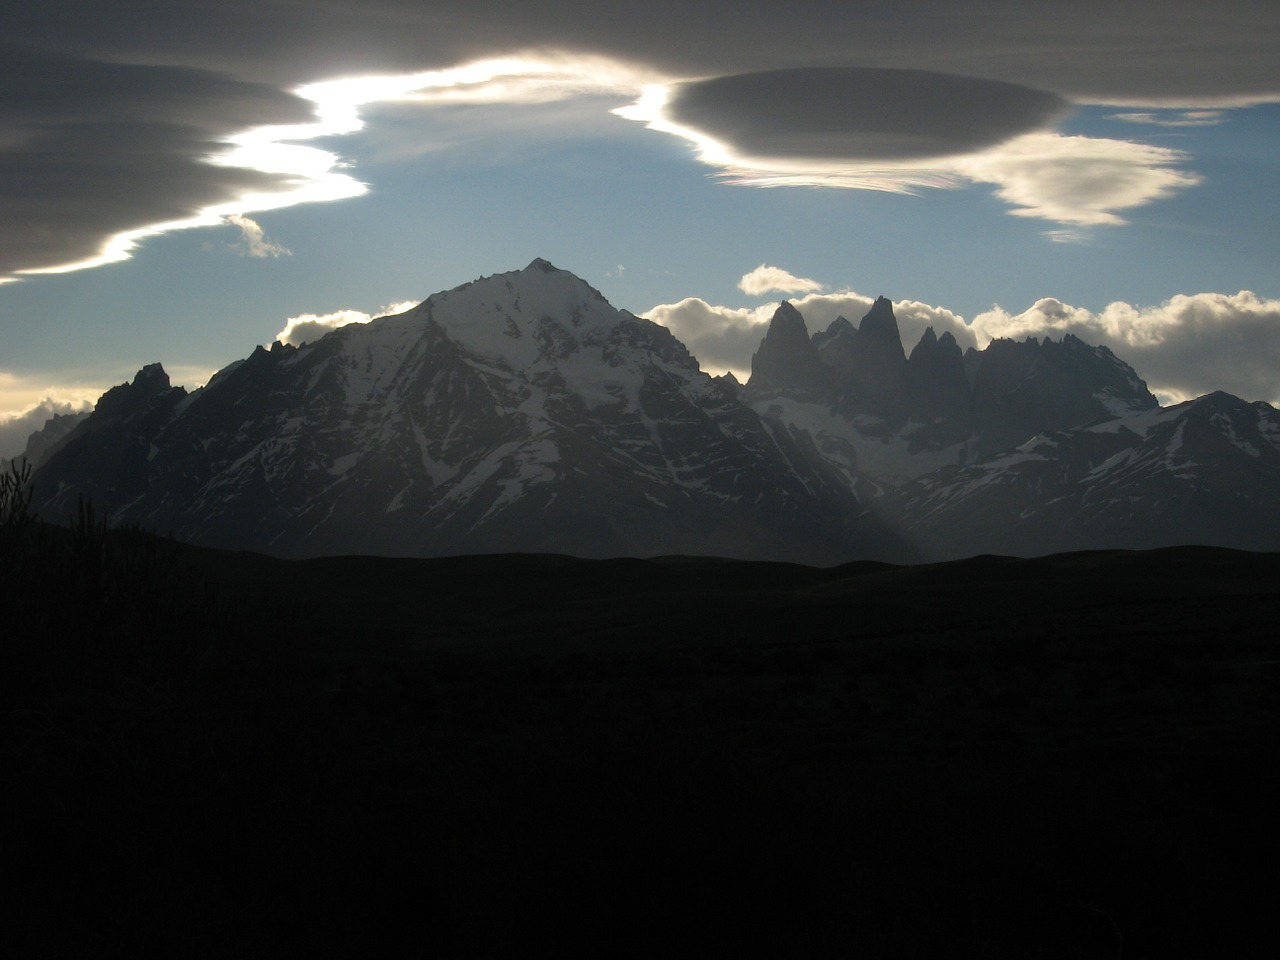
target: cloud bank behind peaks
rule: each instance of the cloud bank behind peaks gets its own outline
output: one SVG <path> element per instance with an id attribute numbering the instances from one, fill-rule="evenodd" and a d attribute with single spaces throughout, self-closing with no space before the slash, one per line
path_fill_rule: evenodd
<path id="1" fill-rule="evenodd" d="M 1105 346 L 1134 368 L 1162 402 L 1178 402 L 1221 389 L 1245 399 L 1280 404 L 1280 299 L 1266 299 L 1248 290 L 1234 294 L 1206 293 L 1176 296 L 1156 306 L 1140 306 L 1117 300 L 1097 312 L 1045 297 L 1016 315 L 998 307 L 975 316 L 971 323 L 947 308 L 910 300 L 893 301 L 904 347 L 909 353 L 929 326 L 940 336 L 949 331 L 962 348 L 984 349 L 994 339 L 1061 338 L 1069 333 L 1092 345 Z M 732 371 L 742 382 L 749 377 L 752 359 L 778 306 L 775 302 L 755 307 L 730 307 L 690 298 L 674 303 L 657 305 L 643 315 L 673 330 L 710 374 Z M 826 293 L 812 293 L 792 300 L 811 335 L 827 328 L 840 315 L 857 325 L 872 305 L 874 298 L 849 290 Z"/>
<path id="2" fill-rule="evenodd" d="M 1248 400 L 1261 400 L 1280 406 L 1280 300 L 1261 298 L 1249 290 L 1234 294 L 1206 293 L 1176 296 L 1158 305 L 1146 307 L 1115 301 L 1098 313 L 1045 297 L 1015 316 L 998 307 L 974 317 L 972 327 L 982 346 L 997 336 L 1020 340 L 1030 336 L 1050 336 L 1056 340 L 1069 333 L 1091 344 L 1104 345 L 1135 368 L 1161 400 L 1178 401 L 1222 389 Z"/>
<path id="3" fill-rule="evenodd" d="M 669 328 L 692 352 L 706 372 L 717 374 L 728 371 L 744 382 L 749 378 L 752 359 L 779 304 L 774 302 L 756 307 L 738 308 L 711 304 L 699 298 L 687 298 L 676 303 L 657 305 L 642 315 Z M 909 352 L 929 326 L 939 335 L 950 331 L 963 349 L 975 345 L 974 334 L 962 317 L 945 308 L 908 300 L 894 302 L 894 310 L 905 347 Z M 857 325 L 870 309 L 875 298 L 849 290 L 829 293 L 812 293 L 790 300 L 804 318 L 809 334 L 825 330 L 841 315 Z"/>
<path id="4" fill-rule="evenodd" d="M 50 418 L 60 415 L 83 413 L 93 408 L 92 402 L 83 398 L 72 400 L 47 394 L 43 398 L 31 405 L 12 413 L 0 414 L 0 457 L 12 459 L 20 455 L 26 450 L 28 438 L 33 433 L 42 429 Z M 0 372 L 0 397 L 7 393 L 5 381 L 13 379 Z"/>

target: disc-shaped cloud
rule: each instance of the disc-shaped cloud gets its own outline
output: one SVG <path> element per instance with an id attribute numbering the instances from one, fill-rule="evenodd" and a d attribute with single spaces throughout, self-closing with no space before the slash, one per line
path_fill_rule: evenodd
<path id="1" fill-rule="evenodd" d="M 700 131 L 745 156 L 869 160 L 909 160 L 968 153 L 1048 125 L 1069 111 L 1069 103 L 1055 94 L 1011 83 L 916 70 L 860 68 L 803 68 L 724 76 L 679 85 L 667 105 L 668 115 L 677 122 Z"/>

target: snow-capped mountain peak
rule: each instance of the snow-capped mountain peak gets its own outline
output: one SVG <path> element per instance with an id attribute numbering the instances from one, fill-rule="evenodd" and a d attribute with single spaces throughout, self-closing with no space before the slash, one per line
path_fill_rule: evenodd
<path id="1" fill-rule="evenodd" d="M 202 391 L 116 417 L 107 431 L 101 416 L 85 421 L 122 452 L 107 476 L 74 438 L 36 477 L 52 516 L 86 492 L 119 519 L 152 525 L 199 542 L 304 556 L 339 551 L 429 555 L 480 551 L 545 550 L 594 555 L 689 552 L 838 560 L 856 502 L 844 477 L 800 437 L 761 419 L 738 401 L 735 385 L 709 377 L 668 329 L 614 308 L 590 285 L 540 259 L 522 270 L 492 276 L 437 294 L 405 313 L 342 328 L 299 348 L 275 345 L 226 368 Z M 153 393 L 149 369 L 129 393 Z"/>
<path id="2" fill-rule="evenodd" d="M 258 347 L 192 393 L 173 387 L 158 363 L 102 396 L 95 411 L 49 448 L 33 477 L 41 517 L 69 516 L 82 495 L 117 521 L 162 529 L 193 542 L 297 556 L 349 553 L 418 555 L 526 551 L 602 556 L 690 553 L 831 563 L 868 556 L 894 560 L 1193 542 L 1280 549 L 1280 413 L 1221 393 L 1162 410 L 1134 370 L 1109 351 L 1072 338 L 997 342 L 962 355 L 954 336 L 928 331 L 907 355 L 888 299 L 879 298 L 857 328 L 842 317 L 812 337 L 794 304 L 780 304 L 754 360 L 750 383 L 709 377 L 668 329 L 613 307 L 587 283 L 541 259 L 521 270 L 489 276 L 429 297 L 409 312 L 343 327 L 302 346 Z"/>

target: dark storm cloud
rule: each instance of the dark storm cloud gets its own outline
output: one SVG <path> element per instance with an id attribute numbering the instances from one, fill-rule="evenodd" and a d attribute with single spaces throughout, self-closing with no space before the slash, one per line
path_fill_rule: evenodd
<path id="1" fill-rule="evenodd" d="M 27 132 L 21 151 L 0 151 L 0 266 L 9 271 L 54 266 L 95 256 L 107 236 L 144 226 L 189 217 L 203 207 L 228 200 L 247 188 L 270 186 L 276 178 L 254 172 L 210 165 L 199 159 L 219 147 L 197 128 L 182 125 L 105 122 L 46 126 L 37 132 Z"/>
<path id="2" fill-rule="evenodd" d="M 278 182 L 276 176 L 212 165 L 204 159 L 226 148 L 221 138 L 255 124 L 307 121 L 312 104 L 277 89 L 188 68 L 104 63 L 62 54 L 0 47 L 0 270 L 5 272 L 58 265 L 94 256 L 108 236 L 154 223 L 179 219 L 252 188 L 266 188 Z"/>
<path id="3" fill-rule="evenodd" d="M 840 68 L 810 68 L 772 71 L 722 77 L 681 85 L 668 107 L 669 114 L 680 123 L 692 126 L 750 156 L 875 160 L 916 159 L 950 155 L 978 149 L 1043 126 L 1069 111 L 1069 104 L 1057 95 L 1012 84 L 912 70 Z"/>
<path id="4" fill-rule="evenodd" d="M 150 122 L 198 125 L 212 134 L 256 124 L 305 121 L 311 116 L 311 103 L 270 86 L 234 79 L 211 71 L 184 67 L 116 63 L 44 50 L 0 44 L 0 122 L 16 125 L 145 119 Z"/>
<path id="5" fill-rule="evenodd" d="M 687 78 L 808 65 L 922 69 L 1002 80 L 1069 95 L 1125 100 L 1275 94 L 1280 83 L 1274 64 L 1280 17 L 1275 0 L 1125 0 L 1048 0 L 1036 4 L 1020 0 L 862 0 L 844 5 L 826 0 L 793 0 L 785 4 L 745 4 L 738 0 L 648 0 L 562 0 L 550 5 L 518 0 L 308 0 L 187 0 L 178 6 L 166 0 L 44 0 L 6 15 L 4 30 L 8 39 L 131 62 L 183 63 L 286 84 L 357 71 L 430 69 L 466 59 L 538 48 L 589 51 L 660 67 Z"/>

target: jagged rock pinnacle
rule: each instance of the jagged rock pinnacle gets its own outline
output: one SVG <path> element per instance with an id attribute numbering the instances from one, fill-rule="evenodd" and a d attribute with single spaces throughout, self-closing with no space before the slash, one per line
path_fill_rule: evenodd
<path id="1" fill-rule="evenodd" d="M 803 317 L 789 301 L 782 301 L 775 312 L 761 345 L 752 358 L 752 374 L 747 386 L 748 395 L 759 398 L 780 390 L 799 390 L 809 397 L 824 394 L 830 377 L 809 334 Z"/>

